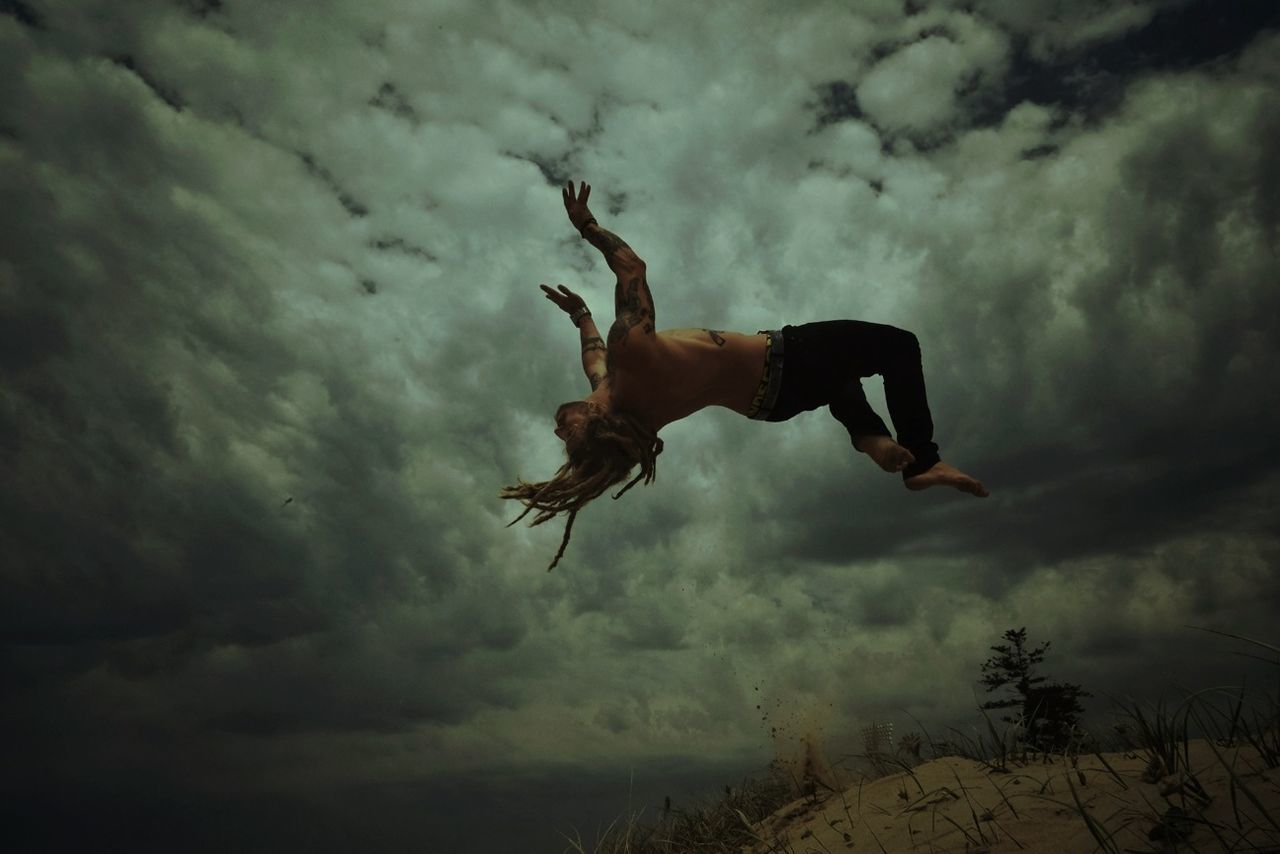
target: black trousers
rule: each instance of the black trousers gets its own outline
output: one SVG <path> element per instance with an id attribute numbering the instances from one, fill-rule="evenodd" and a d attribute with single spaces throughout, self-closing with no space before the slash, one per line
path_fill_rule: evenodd
<path id="1" fill-rule="evenodd" d="M 933 425 L 927 402 L 919 341 L 913 333 L 893 326 L 855 320 L 835 320 L 783 326 L 781 330 L 785 352 L 781 386 L 775 406 L 765 421 L 785 421 L 796 415 L 826 405 L 832 415 L 849 431 L 851 442 L 863 434 L 891 435 L 883 420 L 869 405 L 861 387 L 861 378 L 881 374 L 889 414 L 898 432 L 896 442 L 910 450 L 916 459 L 902 473 L 904 479 L 922 473 L 940 461 L 937 444 L 933 442 Z"/>

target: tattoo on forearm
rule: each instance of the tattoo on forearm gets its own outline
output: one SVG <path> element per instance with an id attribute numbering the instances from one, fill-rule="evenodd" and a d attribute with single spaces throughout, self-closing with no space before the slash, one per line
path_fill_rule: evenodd
<path id="1" fill-rule="evenodd" d="M 583 338 L 582 347 L 582 351 L 584 354 L 591 351 L 608 351 L 603 339 L 598 336 L 592 336 Z"/>
<path id="2" fill-rule="evenodd" d="M 599 224 L 595 222 L 594 227 L 588 227 L 585 232 L 586 239 L 607 257 L 621 249 L 631 249 L 628 245 L 618 236 L 602 228 Z"/>
<path id="3" fill-rule="evenodd" d="M 725 345 L 726 341 L 721 334 L 723 330 L 704 329 L 708 333 L 712 341 L 722 348 Z"/>

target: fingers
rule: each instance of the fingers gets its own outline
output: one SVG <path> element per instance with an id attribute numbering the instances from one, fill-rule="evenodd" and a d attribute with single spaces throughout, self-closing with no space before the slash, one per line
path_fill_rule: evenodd
<path id="1" fill-rule="evenodd" d="M 579 198 L 580 203 L 585 206 L 587 202 L 590 192 L 590 185 L 586 185 L 585 182 L 581 182 L 582 188 Z"/>
<path id="2" fill-rule="evenodd" d="M 573 304 L 573 300 L 577 298 L 575 294 L 563 284 L 558 285 L 561 292 L 558 292 L 545 284 L 540 284 L 540 288 L 544 291 L 544 295 L 561 309 L 568 311 Z"/>

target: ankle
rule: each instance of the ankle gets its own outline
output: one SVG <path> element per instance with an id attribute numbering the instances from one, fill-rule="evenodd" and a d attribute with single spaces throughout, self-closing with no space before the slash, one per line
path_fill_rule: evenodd
<path id="1" fill-rule="evenodd" d="M 880 434 L 862 434 L 855 437 L 852 442 L 853 446 L 860 452 L 867 453 L 869 449 L 873 447 L 884 439 L 891 439 L 891 437 Z"/>

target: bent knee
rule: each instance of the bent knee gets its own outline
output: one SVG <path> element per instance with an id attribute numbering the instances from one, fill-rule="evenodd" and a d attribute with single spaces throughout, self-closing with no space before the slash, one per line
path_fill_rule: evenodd
<path id="1" fill-rule="evenodd" d="M 919 340 L 915 333 L 909 330 L 893 327 L 895 329 L 894 338 L 894 343 L 901 347 L 911 350 L 918 351 L 920 348 Z"/>

